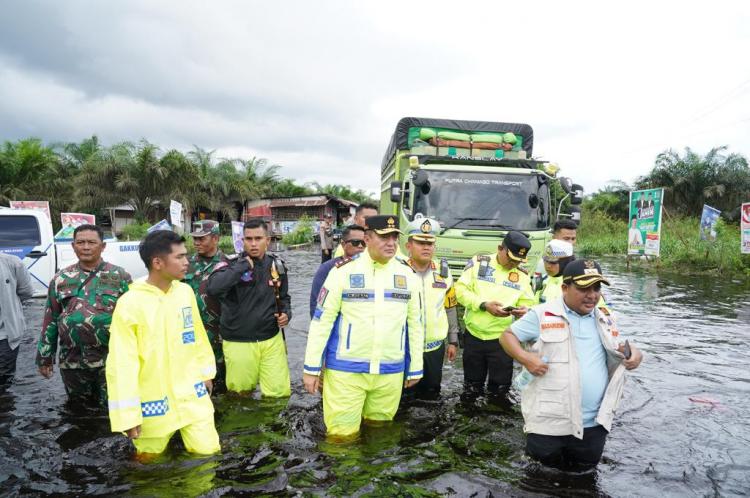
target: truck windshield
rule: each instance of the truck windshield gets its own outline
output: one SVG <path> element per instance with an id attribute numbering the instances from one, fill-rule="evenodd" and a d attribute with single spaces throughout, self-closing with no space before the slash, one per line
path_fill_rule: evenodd
<path id="1" fill-rule="evenodd" d="M 549 190 L 547 184 L 540 185 L 536 175 L 521 175 L 502 173 L 447 171 L 429 171 L 429 190 L 426 194 L 417 187 L 413 212 L 437 219 L 443 227 L 482 229 L 502 229 L 535 230 L 547 228 L 549 220 Z"/>

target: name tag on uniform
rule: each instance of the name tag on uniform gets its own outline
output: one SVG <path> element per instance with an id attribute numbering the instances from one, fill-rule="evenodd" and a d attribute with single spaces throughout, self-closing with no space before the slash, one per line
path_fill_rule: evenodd
<path id="1" fill-rule="evenodd" d="M 404 302 L 408 301 L 411 297 L 411 293 L 409 291 L 389 290 L 384 290 L 384 297 L 385 301 L 393 301 Z"/>
<path id="2" fill-rule="evenodd" d="M 193 330 L 189 330 L 182 333 L 182 343 L 184 344 L 188 344 L 195 343 L 195 335 Z"/>
<path id="3" fill-rule="evenodd" d="M 520 285 L 506 280 L 507 281 L 503 281 L 503 285 L 507 287 L 512 288 L 516 290 L 521 290 L 521 286 Z"/>
<path id="4" fill-rule="evenodd" d="M 374 291 L 370 290 L 353 290 L 349 289 L 342 292 L 342 301 L 374 301 L 375 295 Z"/>

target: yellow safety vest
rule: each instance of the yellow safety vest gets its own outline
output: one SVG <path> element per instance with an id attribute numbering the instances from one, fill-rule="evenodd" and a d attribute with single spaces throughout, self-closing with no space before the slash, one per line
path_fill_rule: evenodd
<path id="1" fill-rule="evenodd" d="M 415 273 L 420 283 L 424 301 L 422 320 L 425 325 L 425 344 L 424 351 L 428 352 L 438 349 L 443 343 L 448 334 L 449 324 L 446 309 L 455 307 L 457 303 L 452 276 L 448 273 L 447 277 L 441 277 L 440 261 L 432 261 L 429 270 Z M 413 268 L 413 263 L 409 259 L 409 263 Z"/>
<path id="2" fill-rule="evenodd" d="M 497 261 L 497 256 L 478 255 L 472 258 L 467 264 L 461 276 L 455 285 L 456 295 L 459 303 L 465 307 L 464 322 L 467 329 L 473 336 L 483 340 L 497 339 L 512 323 L 513 317 L 495 317 L 488 312 L 480 310 L 480 305 L 484 302 L 495 301 L 500 302 L 503 306 L 530 307 L 537 303 L 531 287 L 531 281 L 526 271 L 519 268 L 508 270 L 502 267 Z"/>

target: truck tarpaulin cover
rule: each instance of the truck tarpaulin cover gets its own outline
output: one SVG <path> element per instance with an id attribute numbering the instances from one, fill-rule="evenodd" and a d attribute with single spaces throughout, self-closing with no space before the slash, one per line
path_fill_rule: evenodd
<path id="1" fill-rule="evenodd" d="M 385 169 L 397 150 L 408 149 L 408 142 L 409 130 L 414 127 L 427 127 L 448 129 L 467 132 L 482 132 L 501 133 L 510 132 L 523 137 L 523 148 L 526 152 L 528 157 L 532 157 L 533 139 L 533 128 L 528 124 L 459 120 L 409 117 L 404 117 L 398 123 L 382 161 L 381 168 Z"/>

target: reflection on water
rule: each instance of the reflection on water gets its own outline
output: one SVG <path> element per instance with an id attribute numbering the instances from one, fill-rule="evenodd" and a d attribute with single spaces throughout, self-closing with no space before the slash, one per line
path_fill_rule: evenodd
<path id="1" fill-rule="evenodd" d="M 283 253 L 291 268 L 291 288 L 295 313 L 287 333 L 293 392 L 289 401 L 225 395 L 215 398 L 217 427 L 222 439 L 223 454 L 206 458 L 190 458 L 176 437 L 163 457 L 145 466 L 133 460 L 126 438 L 109 433 L 106 417 L 67 406 L 59 375 L 47 382 L 38 375 L 33 364 L 34 343 L 41 323 L 43 302 L 36 300 L 25 308 L 30 327 L 22 346 L 16 383 L 0 396 L 0 485 L 4 495 L 101 495 L 124 494 L 134 496 L 300 494 L 401 496 L 476 495 L 643 496 L 744 495 L 750 487 L 750 437 L 745 433 L 750 421 L 750 356 L 747 345 L 750 333 L 750 287 L 737 281 L 663 274 L 655 278 L 640 270 L 629 272 L 615 260 L 604 261 L 605 271 L 613 275 L 609 296 L 624 331 L 647 355 L 642 367 L 630 375 L 623 404 L 598 470 L 580 474 L 559 472 L 529 461 L 523 454 L 522 418 L 516 405 L 481 399 L 469 405 L 460 402 L 462 373 L 461 362 L 445 366 L 443 399 L 436 401 L 415 401 L 401 409 L 392 425 L 365 427 L 357 441 L 344 444 L 326 440 L 319 397 L 304 395 L 301 384 L 309 286 L 320 256 L 317 250 Z"/>

